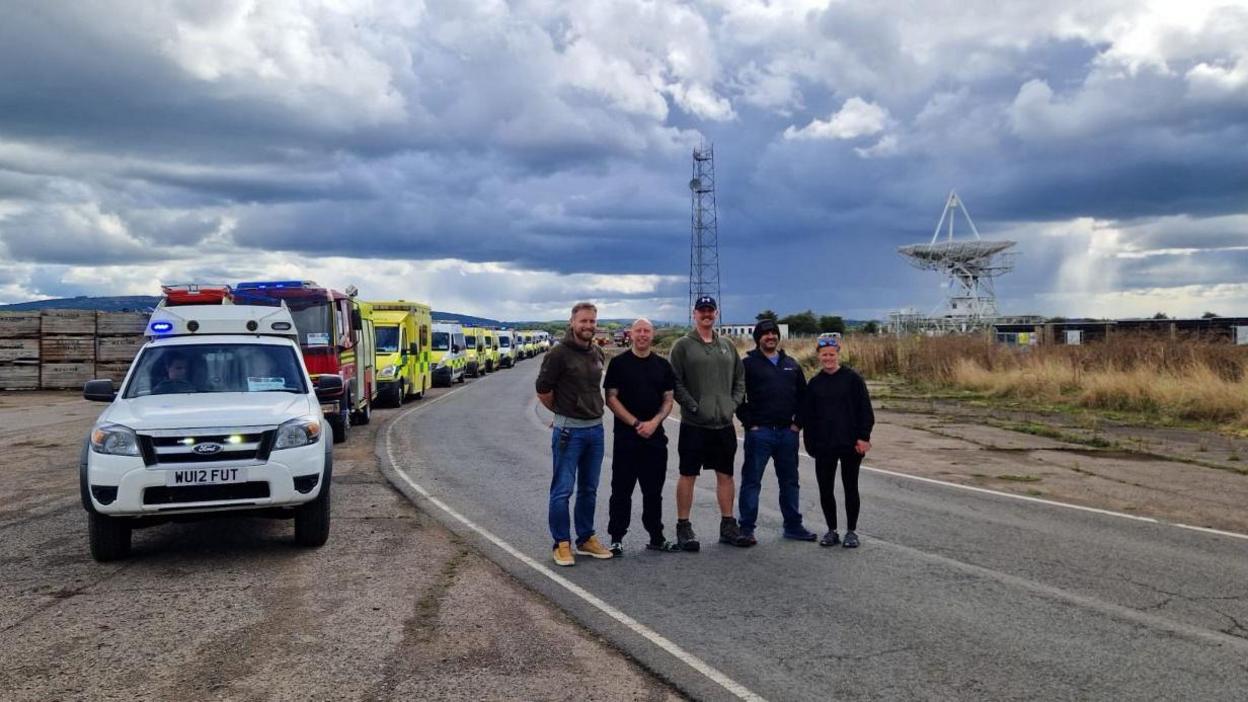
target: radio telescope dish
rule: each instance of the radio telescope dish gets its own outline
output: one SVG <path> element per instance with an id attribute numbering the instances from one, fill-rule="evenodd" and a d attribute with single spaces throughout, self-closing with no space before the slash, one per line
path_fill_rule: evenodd
<path id="1" fill-rule="evenodd" d="M 983 240 L 956 192 L 951 190 L 931 241 L 925 244 L 915 244 L 899 247 L 898 252 L 907 258 L 908 262 L 917 269 L 938 271 L 945 274 L 948 291 L 944 316 L 964 322 L 964 326 L 973 327 L 998 314 L 993 279 L 1013 269 L 1012 254 L 1005 253 L 1017 243 L 1006 240 Z M 975 239 L 954 239 L 954 220 L 960 210 Z M 947 237 L 940 241 L 943 227 Z"/>

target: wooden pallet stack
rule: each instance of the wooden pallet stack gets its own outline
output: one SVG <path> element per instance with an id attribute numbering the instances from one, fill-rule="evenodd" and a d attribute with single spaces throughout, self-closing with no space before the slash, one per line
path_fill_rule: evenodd
<path id="1" fill-rule="evenodd" d="M 0 389 L 11 390 L 33 390 L 39 388 L 40 359 L 40 313 L 36 311 L 21 311 L 19 312 L 0 312 Z"/>
<path id="2" fill-rule="evenodd" d="M 40 346 L 40 388 L 45 389 L 80 389 L 86 382 L 94 377 L 95 361 L 96 312 L 85 310 L 44 310 L 42 316 Z"/>
<path id="3" fill-rule="evenodd" d="M 119 386 L 131 363 L 145 341 L 144 334 L 148 315 L 140 312 L 99 312 L 96 321 L 96 329 L 95 378 L 110 378 Z"/>

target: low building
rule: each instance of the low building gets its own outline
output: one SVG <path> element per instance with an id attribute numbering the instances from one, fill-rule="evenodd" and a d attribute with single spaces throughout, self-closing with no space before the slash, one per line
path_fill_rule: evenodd
<path id="1" fill-rule="evenodd" d="M 999 342 L 1015 345 L 1031 345 L 1042 344 L 1075 345 L 1104 340 L 1116 334 L 1157 337 L 1171 339 L 1196 339 L 1212 342 L 1227 342 L 1239 345 L 1248 345 L 1248 317 L 1211 317 L 1195 319 L 1131 319 L 1109 320 L 1075 319 L 1037 323 L 999 323 L 993 325 L 994 336 Z"/>
<path id="2" fill-rule="evenodd" d="M 753 332 L 757 322 L 753 322 L 746 324 L 725 324 L 719 327 L 719 332 L 724 335 L 731 337 L 744 338 L 752 338 Z M 779 323 L 780 336 L 781 340 L 789 338 L 789 329 L 788 324 L 783 323 Z"/>

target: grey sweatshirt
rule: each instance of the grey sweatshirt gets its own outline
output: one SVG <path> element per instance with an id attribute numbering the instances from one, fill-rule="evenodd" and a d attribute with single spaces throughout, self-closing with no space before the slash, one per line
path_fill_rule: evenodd
<path id="1" fill-rule="evenodd" d="M 669 354 L 669 358 L 676 376 L 675 399 L 682 408 L 681 423 L 713 429 L 731 426 L 734 410 L 745 398 L 744 364 L 732 343 L 716 333 L 710 343 L 703 342 L 696 329 L 675 342 Z"/>

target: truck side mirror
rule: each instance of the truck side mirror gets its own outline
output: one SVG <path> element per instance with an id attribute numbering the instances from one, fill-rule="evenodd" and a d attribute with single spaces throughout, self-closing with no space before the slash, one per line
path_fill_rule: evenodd
<path id="1" fill-rule="evenodd" d="M 411 343 L 409 351 L 412 355 L 417 355 L 419 352 L 419 348 L 417 343 Z"/>
<path id="2" fill-rule="evenodd" d="M 459 353 L 461 349 L 459 345 L 453 343 L 452 348 L 452 353 Z"/>
<path id="3" fill-rule="evenodd" d="M 351 315 L 352 329 L 356 331 L 363 331 L 363 325 L 362 316 L 359 309 L 354 306 L 351 311 Z"/>
<path id="4" fill-rule="evenodd" d="M 106 402 L 112 402 L 116 396 L 116 391 L 112 379 L 96 379 L 85 382 L 83 393 L 84 398 L 91 401 Z"/>
<path id="5" fill-rule="evenodd" d="M 317 378 L 315 392 L 318 400 L 336 399 L 342 396 L 344 391 L 344 383 L 341 375 L 331 374 L 322 375 Z"/>

